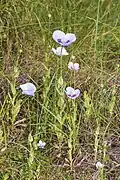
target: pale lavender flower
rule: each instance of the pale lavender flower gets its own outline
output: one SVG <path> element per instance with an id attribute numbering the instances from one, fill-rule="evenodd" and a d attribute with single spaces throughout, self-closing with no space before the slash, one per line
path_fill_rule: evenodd
<path id="1" fill-rule="evenodd" d="M 42 149 L 45 147 L 46 143 L 40 140 L 38 144 L 38 147 Z"/>
<path id="2" fill-rule="evenodd" d="M 32 83 L 26 83 L 21 85 L 20 86 L 21 90 L 22 88 L 22 94 L 29 95 L 30 96 L 34 96 L 34 94 L 36 90 L 36 88 L 34 84 Z"/>
<path id="3" fill-rule="evenodd" d="M 68 46 L 72 43 L 76 41 L 76 37 L 75 34 L 71 33 L 69 33 L 65 34 L 65 33 L 59 30 L 55 30 L 57 31 L 54 31 L 52 37 L 53 35 L 53 38 L 56 42 L 62 46 Z"/>
<path id="4" fill-rule="evenodd" d="M 66 92 L 67 97 L 68 97 L 72 99 L 76 99 L 80 94 L 80 90 L 78 89 L 75 90 L 75 89 L 71 87 L 67 87 L 65 92 Z"/>
<path id="5" fill-rule="evenodd" d="M 53 53 L 59 56 L 69 55 L 68 54 L 68 53 L 64 47 L 58 47 L 57 49 L 53 48 L 52 47 L 52 51 L 55 52 Z"/>
<path id="6" fill-rule="evenodd" d="M 97 162 L 96 164 L 96 168 L 99 169 L 99 168 L 103 168 L 104 166 L 101 162 Z"/>
<path id="7" fill-rule="evenodd" d="M 71 70 L 79 70 L 79 64 L 77 63 L 69 62 L 68 64 L 68 68 Z"/>

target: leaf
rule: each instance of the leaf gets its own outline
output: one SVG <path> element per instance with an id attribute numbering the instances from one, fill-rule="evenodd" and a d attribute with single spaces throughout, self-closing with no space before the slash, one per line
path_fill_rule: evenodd
<path id="1" fill-rule="evenodd" d="M 33 138 L 31 134 L 31 132 L 28 137 L 28 139 L 29 143 L 33 142 Z"/>
<path id="2" fill-rule="evenodd" d="M 12 123 L 14 123 L 17 116 L 20 110 L 21 106 L 22 99 L 21 101 L 21 99 L 15 102 L 17 103 L 14 105 L 13 104 L 12 111 Z"/>
<path id="3" fill-rule="evenodd" d="M 63 80 L 62 75 L 58 80 L 58 84 L 62 86 L 63 84 Z"/>

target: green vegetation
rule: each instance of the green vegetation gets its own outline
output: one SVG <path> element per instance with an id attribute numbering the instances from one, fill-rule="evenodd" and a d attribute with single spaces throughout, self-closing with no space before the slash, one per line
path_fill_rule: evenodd
<path id="1" fill-rule="evenodd" d="M 0 104 L 0 180 L 58 180 L 109 180 L 120 180 L 120 80 L 120 1 L 116 0 L 1 0 L 0 7 Z M 51 52 L 52 47 L 59 47 L 52 38 L 52 33 L 56 30 L 63 30 L 65 33 L 70 32 L 76 34 L 77 40 L 73 44 L 66 48 L 70 55 L 60 58 Z M 30 81 L 36 85 L 37 90 L 34 97 L 23 95 L 18 87 L 22 84 Z M 69 99 L 65 94 L 65 87 L 72 86 L 81 90 L 80 96 L 74 100 Z M 67 66 L 71 60 L 80 64 L 80 70 L 73 75 Z M 47 144 L 42 150 L 38 146 L 39 139 Z M 100 161 L 104 166 L 97 169 L 95 164 Z M 75 59 L 70 58 L 75 55 Z"/>

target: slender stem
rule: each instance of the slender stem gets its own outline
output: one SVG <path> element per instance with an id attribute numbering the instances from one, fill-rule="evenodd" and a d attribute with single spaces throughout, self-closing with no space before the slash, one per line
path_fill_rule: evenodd
<path id="1" fill-rule="evenodd" d="M 94 57 L 95 63 L 94 61 L 95 64 L 93 65 L 96 65 L 97 55 L 97 40 L 98 30 L 99 18 L 100 4 L 100 0 L 98 2 L 97 15 L 96 24 L 95 33 L 94 46 Z"/>
<path id="2" fill-rule="evenodd" d="M 61 78 L 62 76 L 62 56 L 61 54 L 60 64 L 61 74 Z M 61 49 L 61 53 L 62 55 L 63 46 Z"/>
<path id="3" fill-rule="evenodd" d="M 72 124 L 73 128 L 72 126 L 73 130 L 73 150 L 75 150 L 76 140 L 76 104 L 74 99 L 73 102 L 73 109 L 74 107 L 73 113 Z M 74 81 L 74 88 L 75 88 L 75 69 L 73 73 L 74 73 L 73 75 Z"/>
<path id="4" fill-rule="evenodd" d="M 4 136 L 5 147 L 7 147 L 7 137 L 5 125 L 3 118 L 2 120 L 2 124 L 3 128 Z"/>
<path id="5" fill-rule="evenodd" d="M 73 130 L 73 150 L 75 150 L 76 142 L 76 104 L 74 99 L 73 104 L 73 108 L 74 108 L 72 121 L 72 125 L 73 127 L 72 126 Z"/>
<path id="6" fill-rule="evenodd" d="M 74 89 L 75 87 L 75 69 L 74 71 Z"/>

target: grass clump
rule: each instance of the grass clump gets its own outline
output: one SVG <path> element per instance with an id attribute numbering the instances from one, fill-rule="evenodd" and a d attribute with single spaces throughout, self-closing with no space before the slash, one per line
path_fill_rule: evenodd
<path id="1" fill-rule="evenodd" d="M 0 52 L 0 122 L 0 179 L 33 179 L 50 180 L 54 179 L 67 180 L 97 179 L 101 180 L 114 179 L 118 180 L 120 177 L 120 117 L 119 113 L 120 99 L 119 95 L 120 93 L 120 66 L 119 62 L 120 58 L 120 27 L 119 20 L 120 2 L 116 0 L 112 1 L 102 0 L 96 1 L 80 0 L 76 1 L 74 0 L 64 1 L 24 0 L 20 1 L 16 0 L 9 1 L 1 0 L 0 11 L 0 45 L 1 43 Z M 52 38 L 52 35 L 55 30 L 60 30 L 66 33 L 74 33 L 78 39 L 66 49 L 69 55 L 61 57 L 54 55 L 51 49 L 59 47 Z M 27 96 L 22 94 L 19 86 L 27 82 L 31 82 L 36 86 L 37 90 L 34 97 Z M 65 89 L 70 86 L 76 89 L 80 89 L 80 96 L 74 100 L 67 97 Z M 70 61 L 80 63 L 80 69 L 74 72 L 67 68 Z M 42 148 L 37 147 L 40 140 L 47 144 Z M 95 166 L 97 162 L 100 166 Z"/>

